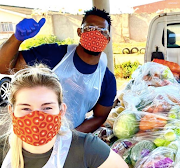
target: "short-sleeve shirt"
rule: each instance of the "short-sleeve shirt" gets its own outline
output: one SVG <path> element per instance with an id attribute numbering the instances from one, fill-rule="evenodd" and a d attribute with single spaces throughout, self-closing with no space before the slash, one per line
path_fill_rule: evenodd
<path id="1" fill-rule="evenodd" d="M 47 65 L 52 69 L 60 62 L 67 51 L 67 45 L 59 45 L 55 43 L 56 44 L 44 44 L 40 46 L 36 47 L 32 47 L 31 49 L 27 50 L 21 51 L 25 60 L 28 65 L 34 65 L 34 63 L 43 63 Z M 105 73 L 101 87 L 101 91 L 100 96 L 98 100 L 98 103 L 103 106 L 112 106 L 116 93 L 116 81 L 113 73 L 107 67 Z M 73 59 L 74 64 L 78 71 L 79 71 L 84 74 L 89 74 L 93 73 L 96 69 L 98 64 L 94 65 L 90 65 L 86 63 L 80 58 L 76 52 L 75 53 Z"/>
<path id="2" fill-rule="evenodd" d="M 100 166 L 108 157 L 110 152 L 110 148 L 107 144 L 97 137 L 96 137 L 89 133 L 88 134 L 75 131 L 77 132 L 74 133 L 73 131 L 73 135 L 71 145 L 64 165 L 63 168 L 96 168 Z M 24 160 L 25 168 L 42 168 L 47 162 L 52 152 L 52 148 L 51 150 L 43 154 L 33 154 L 23 150 L 23 156 Z"/>

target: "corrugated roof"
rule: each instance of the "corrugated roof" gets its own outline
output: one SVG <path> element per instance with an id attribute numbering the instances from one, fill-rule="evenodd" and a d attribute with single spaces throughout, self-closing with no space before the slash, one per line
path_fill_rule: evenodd
<path id="1" fill-rule="evenodd" d="M 0 4 L 0 8 L 2 9 L 11 11 L 16 12 L 21 14 L 30 15 L 31 15 L 34 9 L 34 8 L 23 7 L 15 6 L 4 5 Z M 57 11 L 48 11 L 48 14 L 59 14 L 59 12 Z"/>
<path id="2" fill-rule="evenodd" d="M 0 3 L 0 8 L 3 9 L 15 12 L 27 15 L 31 15 L 31 14 L 33 10 L 33 8 L 19 7 L 15 6 L 1 5 Z"/>

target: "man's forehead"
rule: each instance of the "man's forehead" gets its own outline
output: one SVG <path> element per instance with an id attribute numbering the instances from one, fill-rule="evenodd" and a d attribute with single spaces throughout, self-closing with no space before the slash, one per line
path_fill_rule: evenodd
<path id="1" fill-rule="evenodd" d="M 85 19 L 83 24 L 86 25 L 95 25 L 103 27 L 108 27 L 109 26 L 107 20 L 99 16 L 95 15 L 90 15 L 85 18 L 87 19 Z"/>

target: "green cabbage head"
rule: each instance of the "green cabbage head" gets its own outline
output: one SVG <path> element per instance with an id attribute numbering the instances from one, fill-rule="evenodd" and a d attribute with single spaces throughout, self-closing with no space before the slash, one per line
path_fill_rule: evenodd
<path id="1" fill-rule="evenodd" d="M 124 139 L 129 138 L 131 137 L 139 131 L 139 122 L 136 118 L 136 115 L 133 113 L 125 113 L 125 110 L 123 113 L 119 114 L 119 115 L 116 119 L 113 126 L 113 132 L 116 137 L 120 139 Z"/>

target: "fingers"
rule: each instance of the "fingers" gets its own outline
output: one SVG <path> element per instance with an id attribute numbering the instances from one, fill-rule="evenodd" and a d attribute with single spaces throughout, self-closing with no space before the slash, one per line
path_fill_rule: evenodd
<path id="1" fill-rule="evenodd" d="M 46 18 L 42 18 L 38 23 L 35 21 L 31 23 L 33 25 L 30 25 L 27 27 L 20 30 L 20 31 L 22 35 L 25 34 L 29 34 L 35 31 L 39 31 L 40 29 L 44 24 L 46 20 L 44 19 Z"/>
<path id="2" fill-rule="evenodd" d="M 18 30 L 22 36 L 24 36 L 29 34 L 36 30 L 36 28 L 35 27 L 31 27 L 27 28 L 21 27 L 22 28 L 18 28 Z"/>
<path id="3" fill-rule="evenodd" d="M 40 27 L 41 28 L 44 24 L 46 21 L 45 17 L 44 19 L 43 17 L 38 23 Z"/>
<path id="4" fill-rule="evenodd" d="M 29 38 L 31 38 L 35 36 L 40 30 L 42 26 L 43 26 L 46 21 L 45 18 L 43 18 L 37 23 L 34 19 L 30 18 L 32 19 L 25 19 L 27 18 L 24 19 L 16 25 L 16 29 L 15 36 L 18 40 L 23 41 Z"/>
<path id="5" fill-rule="evenodd" d="M 19 33 L 23 36 L 26 34 L 26 30 L 23 28 L 19 28 L 16 30 L 20 32 Z"/>

